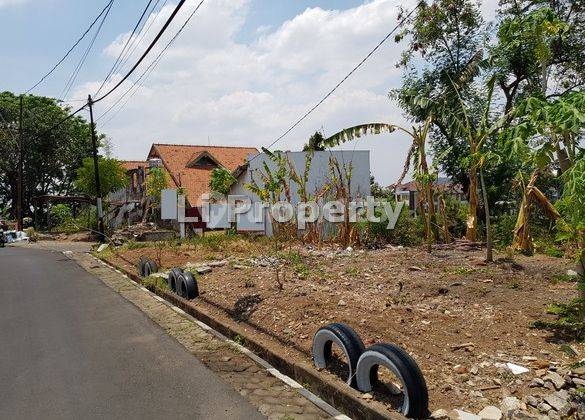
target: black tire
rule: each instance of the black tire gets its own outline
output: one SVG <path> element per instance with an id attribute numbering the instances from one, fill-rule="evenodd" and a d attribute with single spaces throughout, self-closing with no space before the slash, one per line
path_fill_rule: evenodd
<path id="1" fill-rule="evenodd" d="M 148 259 L 144 257 L 140 257 L 137 266 L 138 275 L 141 277 L 145 277 L 145 265 L 148 260 Z"/>
<path id="2" fill-rule="evenodd" d="M 183 273 L 183 269 L 176 267 L 170 270 L 167 281 L 169 287 L 173 292 L 177 292 L 177 280 L 179 275 Z"/>
<path id="3" fill-rule="evenodd" d="M 356 387 L 355 375 L 356 371 L 357 363 L 365 347 L 360 337 L 352 328 L 345 324 L 341 323 L 333 323 L 320 328 L 315 334 L 313 341 L 312 352 L 314 364 L 319 368 L 326 368 L 330 362 L 332 355 L 332 344 L 334 343 L 339 346 L 344 353 L 346 357 L 349 370 L 346 383 L 352 387 Z"/>
<path id="4" fill-rule="evenodd" d="M 415 360 L 403 349 L 398 346 L 391 344 L 376 344 L 364 350 L 358 361 L 356 371 L 356 379 L 359 390 L 363 392 L 371 392 L 373 383 L 377 382 L 377 374 L 379 366 L 383 366 L 391 370 L 401 383 L 403 396 L 402 403 L 398 410 L 407 417 L 414 418 L 425 418 L 429 416 L 428 401 L 428 389 L 423 375 Z"/>
<path id="5" fill-rule="evenodd" d="M 145 267 L 148 267 L 149 276 L 151 274 L 157 273 L 159 269 L 159 268 L 156 262 L 152 260 L 148 260 L 145 265 Z"/>
<path id="6" fill-rule="evenodd" d="M 176 290 L 178 295 L 186 299 L 193 299 L 199 295 L 198 285 L 196 280 L 191 272 L 183 271 L 177 278 L 177 283 Z"/>

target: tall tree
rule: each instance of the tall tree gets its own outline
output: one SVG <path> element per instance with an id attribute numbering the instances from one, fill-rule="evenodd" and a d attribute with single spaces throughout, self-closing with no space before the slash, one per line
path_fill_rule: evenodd
<path id="1" fill-rule="evenodd" d="M 100 157 L 98 160 L 98 169 L 99 173 L 101 190 L 103 195 L 106 196 L 110 193 L 114 192 L 126 187 L 129 183 L 129 179 L 126 173 L 126 169 L 122 166 L 120 161 L 112 158 L 104 158 Z M 93 197 L 97 195 L 95 180 L 95 172 L 93 159 L 88 157 L 83 160 L 83 164 L 77 171 L 77 177 L 74 184 L 77 190 Z"/>
<path id="2" fill-rule="evenodd" d="M 398 36 L 395 41 L 407 40 L 407 46 L 400 63 L 405 69 L 402 88 L 390 92 L 391 97 L 397 99 L 400 106 L 414 121 L 421 123 L 433 113 L 433 120 L 431 132 L 432 146 L 436 154 L 443 154 L 447 157 L 441 162 L 441 168 L 451 179 L 460 184 L 468 191 L 469 182 L 467 172 L 461 167 L 461 159 L 468 154 L 469 147 L 463 136 L 451 125 L 450 116 L 456 113 L 462 118 L 460 102 L 453 88 L 452 80 L 460 81 L 459 93 L 468 103 L 477 105 L 476 116 L 479 120 L 481 105 L 481 96 L 473 84 L 478 74 L 477 63 L 482 60 L 485 41 L 484 23 L 477 2 L 470 0 L 433 0 L 428 4 L 424 3 Z M 434 98 L 432 103 L 439 104 L 444 109 L 450 109 L 450 113 L 444 114 L 429 106 L 429 102 L 417 100 L 417 98 Z"/>
<path id="3" fill-rule="evenodd" d="M 35 203 L 35 197 L 47 194 L 66 194 L 72 191 L 77 169 L 82 165 L 83 159 L 91 154 L 90 126 L 82 117 L 77 116 L 67 120 L 57 127 L 51 130 L 56 124 L 68 115 L 69 109 L 61 106 L 57 99 L 29 95 L 25 95 L 23 99 L 24 105 L 23 132 L 24 132 L 23 145 L 24 178 L 23 209 L 25 215 L 33 215 L 32 207 Z M 0 92 L 0 207 L 14 208 L 16 200 L 18 152 L 16 138 L 19 121 L 19 97 L 9 92 Z"/>

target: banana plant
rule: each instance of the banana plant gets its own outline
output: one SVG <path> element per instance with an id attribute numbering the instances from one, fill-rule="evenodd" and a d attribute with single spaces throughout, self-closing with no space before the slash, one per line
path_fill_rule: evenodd
<path id="1" fill-rule="evenodd" d="M 486 261 L 493 262 L 493 246 L 488 198 L 483 175 L 483 170 L 491 155 L 489 151 L 484 150 L 486 142 L 493 136 L 499 133 L 511 119 L 515 110 L 511 110 L 495 121 L 491 121 L 490 112 L 496 78 L 492 76 L 487 83 L 487 98 L 478 124 L 471 120 L 468 113 L 468 106 L 460 95 L 456 85 L 452 83 L 461 105 L 461 116 L 454 115 L 453 125 L 459 127 L 459 131 L 466 139 L 469 145 L 469 154 L 463 163 L 467 166 L 469 182 L 469 210 L 466 231 L 466 239 L 476 242 L 478 222 L 477 218 L 478 202 L 478 185 L 481 181 L 481 187 L 485 213 L 487 246 Z"/>
<path id="2" fill-rule="evenodd" d="M 412 140 L 412 144 L 409 150 L 405 164 L 403 173 L 400 179 L 400 183 L 408 171 L 411 159 L 415 160 L 415 179 L 424 193 L 423 199 L 419 201 L 419 211 L 425 222 L 425 233 L 427 249 L 430 253 L 432 244 L 438 236 L 435 229 L 436 223 L 436 215 L 432 185 L 436 175 L 430 173 L 427 161 L 426 150 L 426 142 L 433 119 L 431 114 L 420 127 L 414 126 L 410 129 L 395 124 L 376 122 L 378 123 L 368 123 L 346 128 L 324 140 L 324 144 L 328 147 L 334 147 L 346 142 L 361 138 L 366 135 L 375 135 L 383 133 L 392 133 L 396 131 L 400 131 L 408 135 Z M 427 202 L 428 210 L 426 213 L 422 203 Z"/>

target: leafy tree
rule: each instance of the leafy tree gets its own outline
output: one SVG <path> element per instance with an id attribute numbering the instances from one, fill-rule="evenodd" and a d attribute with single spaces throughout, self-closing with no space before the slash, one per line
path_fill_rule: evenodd
<path id="1" fill-rule="evenodd" d="M 71 208 L 66 204 L 57 204 L 50 207 L 49 214 L 52 224 L 57 225 L 62 225 L 72 220 L 73 216 Z"/>
<path id="2" fill-rule="evenodd" d="M 129 180 L 125 169 L 118 160 L 99 157 L 98 164 L 101 191 L 104 198 L 108 194 L 119 190 L 128 186 Z M 82 165 L 77 171 L 77 178 L 75 182 L 75 186 L 77 190 L 93 197 L 97 196 L 95 181 L 95 177 L 94 162 L 92 158 L 85 158 Z"/>
<path id="3" fill-rule="evenodd" d="M 223 195 L 228 195 L 231 187 L 236 181 L 236 179 L 231 173 L 231 172 L 224 168 L 214 168 L 211 173 L 211 176 L 209 186 L 212 192 L 217 192 Z"/>
<path id="4" fill-rule="evenodd" d="M 509 82 L 499 83 L 506 94 L 507 102 L 514 101 L 516 94 L 523 96 L 539 91 L 549 97 L 555 97 L 581 88 L 585 82 L 585 8 L 582 1 L 566 0 L 500 0 L 500 17 L 502 21 L 498 34 L 499 41 L 494 54 L 496 67 L 500 69 L 503 76 L 508 78 Z"/>
<path id="5" fill-rule="evenodd" d="M 479 72 L 479 64 L 482 60 L 485 41 L 485 30 L 478 4 L 471 0 L 434 0 L 429 4 L 423 3 L 401 33 L 396 38 L 396 42 L 408 38 L 408 44 L 400 63 L 405 69 L 402 88 L 390 92 L 390 96 L 396 99 L 403 110 L 416 122 L 422 123 L 432 115 L 431 136 L 431 144 L 436 155 L 445 155 L 441 162 L 441 169 L 467 192 L 469 183 L 467 174 L 461 165 L 461 159 L 469 153 L 469 147 L 465 139 L 451 123 L 451 117 L 456 114 L 462 118 L 459 96 L 463 97 L 468 104 L 475 104 L 476 112 L 471 112 L 469 116 L 479 120 L 482 106 L 480 93 L 474 86 L 474 82 Z M 458 81 L 458 94 L 454 91 L 452 81 Z M 432 102 L 420 99 L 433 98 Z"/>
<path id="6" fill-rule="evenodd" d="M 546 7 L 522 13 L 505 14 L 498 31 L 498 42 L 492 49 L 492 64 L 498 78 L 498 83 L 505 97 L 505 107 L 506 111 L 510 110 L 518 97 L 533 94 L 546 94 L 549 83 L 550 68 L 554 61 L 554 47 L 562 39 L 569 29 L 569 25 L 558 17 L 552 9 Z"/>
<path id="7" fill-rule="evenodd" d="M 52 128 L 68 115 L 69 108 L 61 106 L 56 99 L 25 94 L 23 98 L 24 109 L 23 130 L 23 162 L 24 168 L 23 187 L 23 211 L 25 216 L 34 216 L 35 197 L 48 194 L 69 194 L 72 190 L 74 181 L 77 175 L 77 168 L 82 165 L 83 158 L 91 155 L 91 145 L 90 126 L 82 117 L 76 116 L 63 122 L 58 127 Z M 9 92 L 0 92 L 0 207 L 10 207 L 13 214 L 16 200 L 18 152 L 16 139 L 19 123 L 19 97 Z"/>
<path id="8" fill-rule="evenodd" d="M 308 151 L 321 151 L 325 150 L 324 144 L 324 140 L 325 140 L 323 136 L 320 132 L 315 132 L 309 139 L 308 143 L 304 145 L 303 150 L 303 151 L 307 152 Z"/>
<path id="9" fill-rule="evenodd" d="M 566 183 L 562 196 L 557 205 L 563 217 L 559 222 L 560 226 L 560 238 L 573 241 L 576 245 L 577 253 L 577 260 L 581 266 L 581 272 L 585 273 L 585 158 L 581 157 L 573 167 L 564 176 Z M 582 290 L 582 298 L 585 298 L 585 286 Z"/>
<path id="10" fill-rule="evenodd" d="M 151 198 L 157 203 L 160 203 L 161 197 L 161 191 L 167 187 L 169 183 L 169 175 L 165 169 L 159 167 L 149 169 L 148 174 L 146 178 L 146 194 Z"/>
<path id="11" fill-rule="evenodd" d="M 375 179 L 373 175 L 371 175 L 370 178 L 370 183 L 371 193 L 373 197 L 378 198 L 383 198 L 387 197 L 390 193 L 387 189 L 381 186 L 380 185 Z"/>

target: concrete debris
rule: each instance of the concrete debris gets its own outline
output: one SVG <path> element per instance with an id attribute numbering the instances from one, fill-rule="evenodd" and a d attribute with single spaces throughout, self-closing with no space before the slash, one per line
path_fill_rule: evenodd
<path id="1" fill-rule="evenodd" d="M 432 413 L 430 417 L 433 419 L 444 420 L 450 419 L 450 417 L 448 411 L 444 409 L 438 409 Z"/>
<path id="2" fill-rule="evenodd" d="M 570 276 L 574 277 L 578 276 L 578 275 L 577 271 L 570 269 L 567 270 L 567 275 Z"/>
<path id="3" fill-rule="evenodd" d="M 534 407 L 537 407 L 539 403 L 539 399 L 534 396 L 530 395 L 528 395 L 525 399 L 527 405 Z"/>
<path id="4" fill-rule="evenodd" d="M 211 261 L 206 264 L 210 267 L 220 267 L 224 266 L 229 262 L 226 260 L 221 260 L 217 261 Z"/>
<path id="5" fill-rule="evenodd" d="M 168 278 L 169 274 L 164 272 L 156 272 L 158 273 L 154 273 L 150 274 L 150 277 L 164 278 L 162 279 L 168 280 Z"/>
<path id="6" fill-rule="evenodd" d="M 505 416 L 509 416 L 510 412 L 518 410 L 521 410 L 526 409 L 526 405 L 520 401 L 517 397 L 505 397 L 502 401 L 500 405 L 501 410 Z"/>
<path id="7" fill-rule="evenodd" d="M 540 387 L 544 387 L 545 384 L 543 379 L 536 377 L 529 383 L 529 387 L 533 388 Z"/>
<path id="8" fill-rule="evenodd" d="M 560 390 L 565 384 L 565 380 L 562 376 L 555 372 L 551 371 L 549 371 L 549 372 L 543 379 L 545 383 L 548 382 L 552 383 L 557 390 Z"/>
<path id="9" fill-rule="evenodd" d="M 479 412 L 478 415 L 481 419 L 486 420 L 500 420 L 502 417 L 502 411 L 498 408 L 494 406 L 487 406 Z"/>
<path id="10" fill-rule="evenodd" d="M 523 366 L 508 362 L 509 363 L 502 364 L 504 363 L 496 363 L 493 365 L 499 368 L 506 368 L 510 370 L 514 375 L 518 375 L 529 372 L 531 370 Z"/>
<path id="11" fill-rule="evenodd" d="M 210 266 L 206 265 L 204 266 L 195 267 L 195 271 L 199 274 L 201 275 L 209 273 L 213 270 L 212 269 Z"/>
<path id="12" fill-rule="evenodd" d="M 544 401 L 560 414 L 562 416 L 567 416 L 571 410 L 571 405 L 568 401 L 561 398 L 555 394 L 550 394 L 544 397 Z"/>

